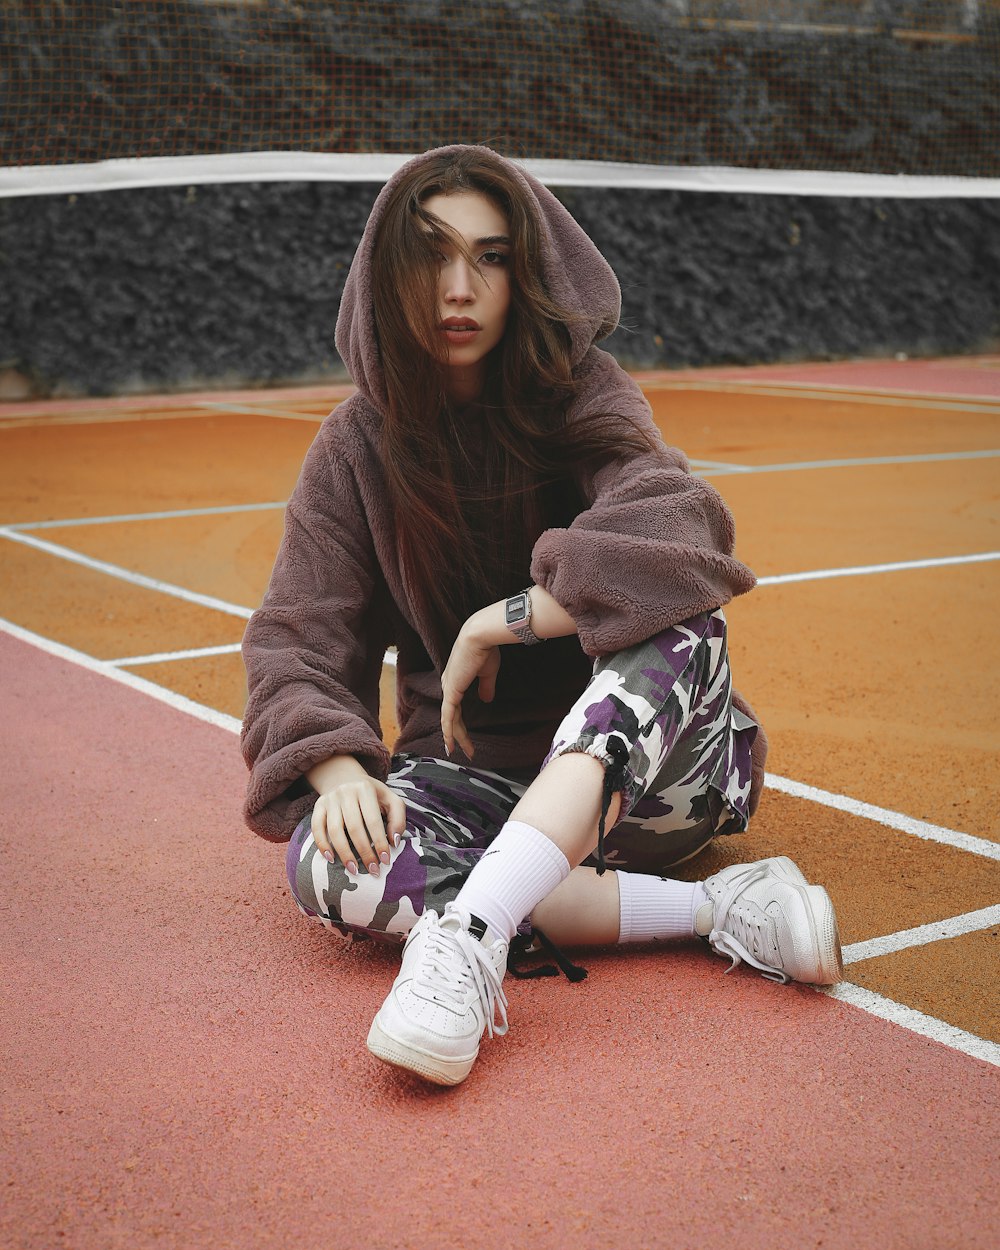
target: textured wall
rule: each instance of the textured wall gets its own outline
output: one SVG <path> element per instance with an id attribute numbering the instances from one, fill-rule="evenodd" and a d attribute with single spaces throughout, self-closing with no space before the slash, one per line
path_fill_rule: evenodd
<path id="1" fill-rule="evenodd" d="M 377 186 L 302 183 L 150 190 L 0 201 L 0 378 L 5 374 L 8 395 L 108 394 L 217 385 L 267 385 L 343 376 L 333 345 L 333 329 L 343 281 Z M 1000 204 L 989 201 L 889 201 L 572 189 L 562 197 L 613 264 L 624 290 L 623 325 L 609 345 L 628 364 L 647 367 L 894 353 L 958 353 L 993 348 L 1000 339 Z"/>

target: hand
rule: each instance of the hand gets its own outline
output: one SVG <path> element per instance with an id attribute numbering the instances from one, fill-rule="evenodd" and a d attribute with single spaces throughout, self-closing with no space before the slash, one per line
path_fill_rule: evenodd
<path id="1" fill-rule="evenodd" d="M 406 812 L 404 800 L 384 783 L 365 774 L 362 778 L 344 781 L 323 792 L 314 806 L 311 823 L 312 835 L 320 852 L 331 862 L 338 858 L 351 875 L 357 875 L 359 865 L 364 864 L 371 875 L 379 876 L 381 866 L 390 862 L 389 839 L 397 846 L 405 830 Z"/>
<path id="2" fill-rule="evenodd" d="M 442 676 L 442 699 L 441 724 L 446 750 L 450 757 L 457 741 L 469 759 L 473 758 L 474 748 L 463 719 L 461 708 L 462 697 L 477 678 L 479 696 L 485 702 L 491 702 L 495 695 L 496 679 L 500 664 L 500 647 L 474 637 L 467 622 L 460 632 L 453 647 Z"/>

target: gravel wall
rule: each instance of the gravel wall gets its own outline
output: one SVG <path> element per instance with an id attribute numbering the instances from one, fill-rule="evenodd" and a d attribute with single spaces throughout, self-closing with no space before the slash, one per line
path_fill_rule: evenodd
<path id="1" fill-rule="evenodd" d="M 333 329 L 344 278 L 377 186 L 299 183 L 204 187 L 0 200 L 0 396 L 101 395 L 201 387 L 287 384 L 344 376 L 333 346 Z M 1000 204 L 990 201 L 901 201 L 573 189 L 562 192 L 564 201 L 611 262 L 621 280 L 624 296 L 623 322 L 609 346 L 628 366 L 690 366 L 862 355 L 959 353 L 994 349 L 1000 341 Z"/>

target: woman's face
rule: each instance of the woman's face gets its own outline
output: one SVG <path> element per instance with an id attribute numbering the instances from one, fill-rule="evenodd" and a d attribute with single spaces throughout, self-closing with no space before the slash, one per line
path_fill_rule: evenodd
<path id="1" fill-rule="evenodd" d="M 446 242 L 441 246 L 438 284 L 437 331 L 446 343 L 448 387 L 452 397 L 464 402 L 476 398 L 482 391 L 486 373 L 486 358 L 504 335 L 511 298 L 509 266 L 510 243 L 508 218 L 489 198 L 478 192 L 463 192 L 431 196 L 422 206 L 463 239 L 476 264 L 471 264 L 457 248 Z"/>

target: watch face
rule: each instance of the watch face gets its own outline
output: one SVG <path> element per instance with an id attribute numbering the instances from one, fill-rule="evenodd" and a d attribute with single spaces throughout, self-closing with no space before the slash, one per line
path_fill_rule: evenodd
<path id="1" fill-rule="evenodd" d="M 523 592 L 506 599 L 505 621 L 508 626 L 524 621 L 527 616 L 527 595 Z"/>

